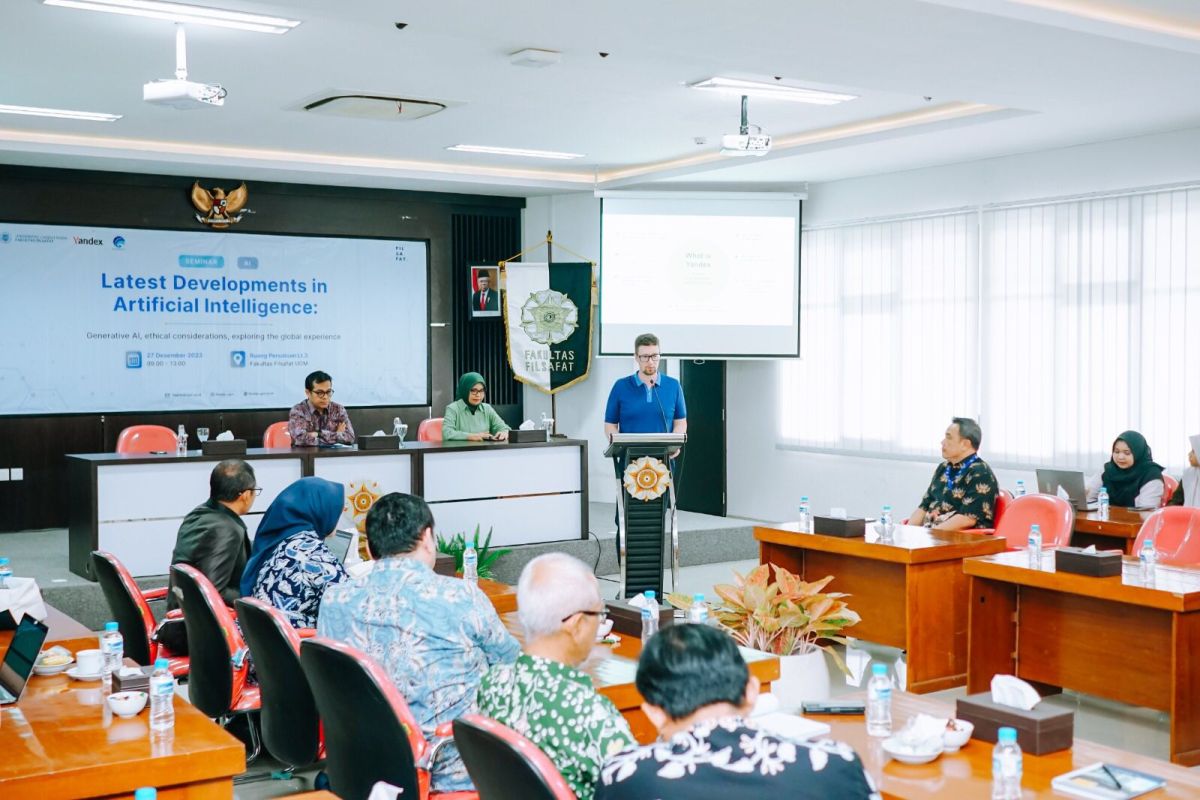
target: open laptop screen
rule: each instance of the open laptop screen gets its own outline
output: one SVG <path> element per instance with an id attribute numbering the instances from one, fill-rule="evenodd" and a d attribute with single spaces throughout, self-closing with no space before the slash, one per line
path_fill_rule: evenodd
<path id="1" fill-rule="evenodd" d="M 0 704 L 15 703 L 21 695 L 48 633 L 47 625 L 26 615 L 17 627 L 7 652 L 0 666 Z"/>

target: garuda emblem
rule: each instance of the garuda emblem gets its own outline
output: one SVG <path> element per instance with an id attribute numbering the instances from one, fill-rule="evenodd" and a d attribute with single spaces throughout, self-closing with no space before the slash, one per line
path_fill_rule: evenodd
<path id="1" fill-rule="evenodd" d="M 579 309 L 567 295 L 554 290 L 544 290 L 531 293 L 521 309 L 521 327 L 533 342 L 544 345 L 558 344 L 570 337 L 579 325 Z"/>
<path id="2" fill-rule="evenodd" d="M 648 501 L 656 499 L 662 496 L 670 485 L 671 479 L 668 467 L 660 460 L 646 455 L 630 463 L 625 470 L 623 477 L 623 484 L 630 495 L 639 500 Z"/>
<path id="3" fill-rule="evenodd" d="M 204 189 L 196 180 L 191 191 L 191 199 L 194 206 L 200 213 L 196 214 L 196 220 L 215 229 L 224 229 L 240 221 L 244 214 L 243 210 L 248 199 L 248 190 L 244 182 L 237 188 L 227 194 L 223 188 L 215 187 L 210 190 Z"/>

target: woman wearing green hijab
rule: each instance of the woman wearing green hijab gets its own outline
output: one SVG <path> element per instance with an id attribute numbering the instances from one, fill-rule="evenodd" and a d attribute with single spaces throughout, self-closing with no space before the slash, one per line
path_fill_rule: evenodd
<path id="1" fill-rule="evenodd" d="M 488 403 L 484 402 L 486 385 L 483 376 L 475 372 L 468 372 L 459 379 L 456 392 L 456 400 L 447 406 L 444 413 L 442 432 L 443 441 L 502 441 L 507 440 L 509 427 Z"/>

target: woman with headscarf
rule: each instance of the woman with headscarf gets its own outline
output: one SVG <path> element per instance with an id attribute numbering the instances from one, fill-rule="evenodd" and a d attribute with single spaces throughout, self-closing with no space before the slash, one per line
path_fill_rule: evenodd
<path id="1" fill-rule="evenodd" d="M 1169 501 L 1169 505 L 1196 507 L 1200 507 L 1200 460 L 1198 460 L 1197 452 L 1200 448 L 1200 435 L 1194 435 L 1190 437 L 1191 448 L 1188 454 L 1189 466 L 1184 469 L 1179 485 Z"/>
<path id="2" fill-rule="evenodd" d="M 1105 464 L 1102 472 L 1092 477 L 1087 484 L 1089 502 L 1095 501 L 1101 485 L 1108 491 L 1110 506 L 1151 509 L 1159 507 L 1164 492 L 1163 467 L 1154 462 L 1150 448 L 1145 438 L 1137 431 L 1125 431 L 1113 443 L 1110 461 Z"/>
<path id="3" fill-rule="evenodd" d="M 458 380 L 455 400 L 446 407 L 443 418 L 442 433 L 443 441 L 503 441 L 507 439 L 510 428 L 488 403 L 484 402 L 486 386 L 483 376 L 475 372 L 467 372 Z"/>
<path id="4" fill-rule="evenodd" d="M 323 539 L 337 527 L 344 504 L 344 489 L 341 484 L 315 477 L 306 477 L 296 481 L 283 490 L 264 514 L 257 531 L 241 584 L 242 593 L 267 602 L 282 611 L 295 628 L 315 628 L 322 597 L 326 587 L 349 577 L 346 569 L 327 547 Z"/>

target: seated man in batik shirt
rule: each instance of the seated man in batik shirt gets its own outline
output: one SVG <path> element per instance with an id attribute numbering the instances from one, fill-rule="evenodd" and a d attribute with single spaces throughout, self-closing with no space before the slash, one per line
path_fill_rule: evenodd
<path id="1" fill-rule="evenodd" d="M 909 524 L 945 530 L 956 530 L 993 527 L 996 499 L 999 489 L 997 480 L 991 469 L 978 455 L 982 434 L 980 426 L 973 419 L 955 417 L 946 431 L 941 447 L 943 462 L 938 465 L 918 509 L 909 516 Z"/>
<path id="2" fill-rule="evenodd" d="M 329 588 L 324 595 L 318 620 L 318 633 L 365 652 L 383 666 L 406 701 L 425 736 L 431 740 L 438 725 L 476 711 L 476 693 L 480 680 L 491 665 L 514 662 L 520 651 L 518 642 L 507 632 L 488 598 L 473 583 L 433 573 L 436 556 L 433 515 L 423 499 L 393 492 L 377 501 L 366 516 L 366 534 L 374 565 L 369 573 Z M 466 791 L 474 788 L 452 741 L 438 751 L 436 763 L 430 765 L 433 791 Z"/>
<path id="3" fill-rule="evenodd" d="M 534 559 L 523 570 L 518 583 L 518 616 L 525 632 L 526 646 L 514 664 L 493 666 L 479 686 L 479 711 L 526 736 L 549 757 L 580 800 L 591 800 L 603 759 L 635 743 L 628 724 L 611 701 L 594 690 L 591 678 L 578 669 L 591 653 L 605 609 L 593 571 L 580 560 L 562 553 L 550 553 Z"/>
<path id="4" fill-rule="evenodd" d="M 287 429 L 293 447 L 350 444 L 355 443 L 355 432 L 345 407 L 331 399 L 334 393 L 331 375 L 319 370 L 311 373 L 305 379 L 306 399 L 290 409 Z"/>

